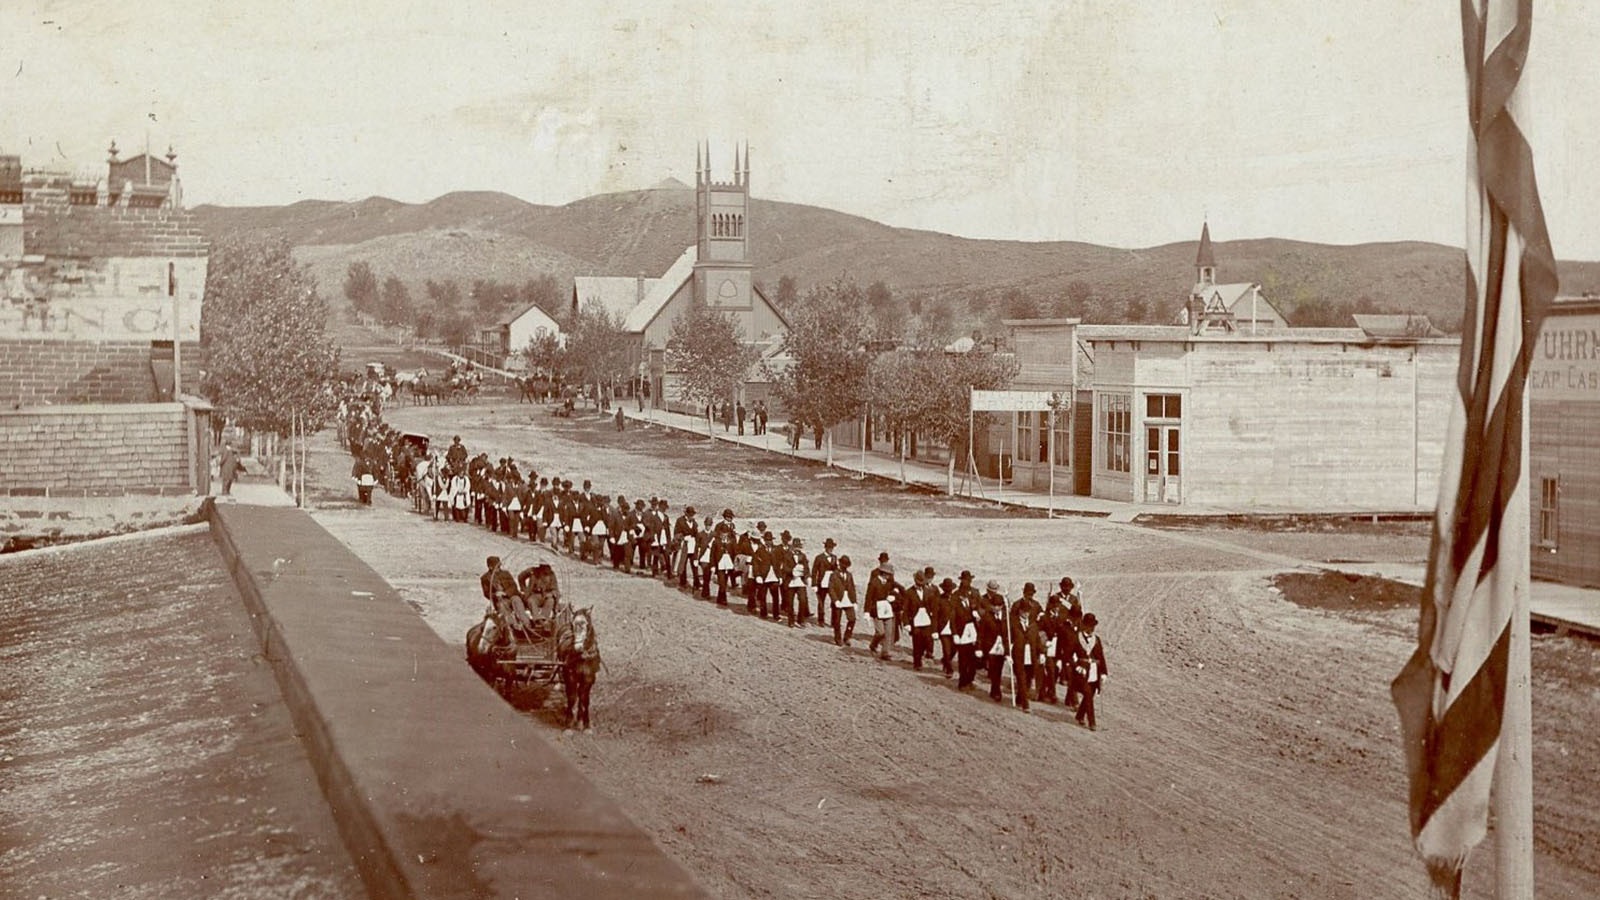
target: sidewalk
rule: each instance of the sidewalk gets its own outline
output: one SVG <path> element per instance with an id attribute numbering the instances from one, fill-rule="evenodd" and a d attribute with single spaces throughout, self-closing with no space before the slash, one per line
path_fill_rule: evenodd
<path id="1" fill-rule="evenodd" d="M 273 479 L 263 476 L 253 476 L 247 474 L 234 482 L 229 495 L 221 495 L 220 484 L 214 485 L 213 496 L 218 504 L 238 504 L 268 507 L 291 507 L 295 505 L 293 497 L 281 488 Z"/>
<path id="2" fill-rule="evenodd" d="M 1072 515 L 1105 518 L 1115 522 L 1130 523 L 1155 517 L 1201 517 L 1297 515 L 1360 515 L 1363 511 L 1233 508 L 1188 504 L 1180 505 L 1121 501 L 1071 494 L 1069 485 L 1059 486 L 1053 500 L 1048 494 L 1005 487 L 988 478 L 971 487 L 959 470 L 953 478 L 955 495 L 1017 508 L 1054 511 L 1054 515 Z M 712 438 L 826 465 L 826 449 L 815 449 L 810 439 L 803 440 L 798 451 L 790 449 L 786 435 L 769 429 L 767 435 L 738 434 L 714 423 L 711 434 Z M 833 464 L 838 468 L 900 483 L 902 466 L 898 458 L 858 448 L 835 448 Z M 641 412 L 624 405 L 624 414 L 628 419 L 700 434 L 707 434 L 705 418 L 657 410 Z M 946 494 L 951 488 L 951 478 L 945 467 L 909 460 L 904 463 L 905 482 Z"/>

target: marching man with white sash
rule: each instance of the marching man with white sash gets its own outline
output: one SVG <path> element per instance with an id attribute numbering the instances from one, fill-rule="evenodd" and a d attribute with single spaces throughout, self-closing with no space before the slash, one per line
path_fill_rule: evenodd
<path id="1" fill-rule="evenodd" d="M 450 480 L 450 503 L 454 520 L 461 523 L 467 522 L 471 501 L 471 488 L 469 479 L 465 472 L 458 469 Z"/>
<path id="2" fill-rule="evenodd" d="M 711 516 L 707 514 L 696 537 L 697 556 L 692 562 L 698 594 L 702 599 L 711 600 L 710 586 L 713 575 L 715 560 L 713 554 L 714 524 Z"/>
<path id="3" fill-rule="evenodd" d="M 1005 662 L 1010 653 L 1010 637 L 1007 625 L 1005 600 L 997 581 L 989 580 L 984 597 L 991 598 L 978 615 L 977 636 L 978 649 L 983 654 L 990 687 L 989 695 L 996 703 L 1003 700 L 1002 681 Z"/>
<path id="4" fill-rule="evenodd" d="M 827 627 L 830 617 L 831 601 L 830 584 L 831 574 L 838 568 L 838 559 L 833 550 L 836 544 L 831 537 L 824 540 L 823 551 L 812 560 L 811 580 L 817 600 L 817 624 L 821 627 Z M 837 612 L 831 614 L 837 631 Z"/>
<path id="5" fill-rule="evenodd" d="M 791 537 L 788 543 L 786 558 L 788 572 L 784 588 L 785 599 L 784 604 L 788 625 L 794 628 L 796 624 L 796 613 L 798 608 L 799 623 L 804 624 L 810 615 L 807 593 L 807 582 L 809 574 L 809 562 L 803 548 L 803 540 L 798 537 Z"/>
<path id="6" fill-rule="evenodd" d="M 694 506 L 687 506 L 675 523 L 673 529 L 674 547 L 673 572 L 676 576 L 679 588 L 684 589 L 688 587 L 687 577 L 692 563 L 696 556 L 699 533 L 699 526 L 695 516 L 696 512 Z"/>
<path id="7" fill-rule="evenodd" d="M 1029 708 L 1030 692 L 1033 688 L 1036 668 L 1042 665 L 1045 647 L 1041 626 L 1042 608 L 1036 598 L 1036 587 L 1031 581 L 1024 585 L 1021 599 L 1012 605 L 1008 618 L 1012 652 L 1013 693 L 1016 706 L 1025 711 Z"/>
<path id="8" fill-rule="evenodd" d="M 1080 632 L 1075 649 L 1075 666 L 1082 695 L 1076 714 L 1076 720 L 1079 725 L 1086 725 L 1091 731 L 1096 730 L 1095 711 L 1095 697 L 1107 679 L 1108 670 L 1106 664 L 1102 640 L 1095 633 L 1097 618 L 1090 613 L 1083 616 Z"/>
<path id="9" fill-rule="evenodd" d="M 718 523 L 713 536 L 712 549 L 712 564 L 718 583 L 718 591 L 716 602 L 718 606 L 727 606 L 727 591 L 730 580 L 737 570 L 736 556 L 738 536 L 735 530 L 734 515 L 731 509 L 725 509 L 722 514 L 722 522 Z"/>
<path id="10" fill-rule="evenodd" d="M 925 571 L 916 571 L 913 575 L 913 585 L 905 594 L 904 613 L 908 619 L 911 632 L 911 648 L 914 670 L 922 670 L 924 655 L 931 659 L 936 609 L 938 605 L 938 591 L 929 584 Z"/>
<path id="11" fill-rule="evenodd" d="M 894 601 L 898 588 L 894 576 L 894 571 L 888 552 L 880 552 L 878 559 L 879 565 L 870 573 L 866 594 L 867 614 L 873 619 L 874 635 L 869 645 L 869 652 L 877 652 L 881 660 L 888 660 L 896 629 Z"/>
<path id="12" fill-rule="evenodd" d="M 370 505 L 373 489 L 377 482 L 373 469 L 364 456 L 357 456 L 352 467 L 352 477 L 358 487 L 358 501 L 363 504 Z"/>

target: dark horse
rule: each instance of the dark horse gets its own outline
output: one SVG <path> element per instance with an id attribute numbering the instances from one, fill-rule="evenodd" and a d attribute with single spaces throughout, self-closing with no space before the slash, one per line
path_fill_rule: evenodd
<path id="1" fill-rule="evenodd" d="M 601 664 L 601 659 L 590 607 L 572 611 L 564 620 L 558 635 L 557 655 L 562 664 L 562 674 L 569 727 L 580 727 L 586 731 L 590 729 L 590 695 Z"/>

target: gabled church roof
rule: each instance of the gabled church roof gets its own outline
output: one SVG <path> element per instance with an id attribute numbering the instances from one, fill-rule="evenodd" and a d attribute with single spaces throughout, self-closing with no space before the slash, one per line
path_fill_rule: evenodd
<path id="1" fill-rule="evenodd" d="M 652 279 L 644 298 L 628 312 L 623 324 L 623 331 L 640 335 L 664 308 L 681 287 L 692 277 L 698 255 L 696 246 L 690 244 L 659 279 Z"/>
<path id="2" fill-rule="evenodd" d="M 641 302 L 639 278 L 631 276 L 575 276 L 573 280 L 573 308 L 581 308 L 592 300 L 597 301 L 611 314 L 619 319 L 625 319 L 634 307 Z M 643 281 L 644 292 L 646 297 L 658 279 L 646 277 Z"/>

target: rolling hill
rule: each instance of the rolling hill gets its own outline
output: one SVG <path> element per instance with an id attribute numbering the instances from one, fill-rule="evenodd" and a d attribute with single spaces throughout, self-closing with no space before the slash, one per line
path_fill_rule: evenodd
<path id="1" fill-rule="evenodd" d="M 393 274 L 413 284 L 415 294 L 425 279 L 524 281 L 547 273 L 565 281 L 577 274 L 660 274 L 694 238 L 694 192 L 672 180 L 654 189 L 597 195 L 560 206 L 541 206 L 496 192 L 455 192 L 419 205 L 375 197 L 352 203 L 305 201 L 281 207 L 197 207 L 193 212 L 213 238 L 239 232 L 269 232 L 287 237 L 336 309 L 343 309 L 342 278 L 350 262 L 366 259 L 381 277 Z M 1087 283 L 1097 303 L 1114 316 L 1129 301 L 1142 300 L 1153 309 L 1176 308 L 1192 282 L 1196 244 L 1183 242 L 1139 249 L 1119 249 L 1083 243 L 982 240 L 888 226 L 868 219 L 808 205 L 753 199 L 749 222 L 758 278 L 771 286 L 788 274 L 804 289 L 844 274 L 861 283 L 883 280 L 899 295 L 964 299 L 970 309 L 995 304 L 1013 289 L 1045 302 L 1064 294 L 1073 282 Z M 1365 296 L 1380 308 L 1426 313 L 1444 327 L 1457 327 L 1464 288 L 1460 249 L 1421 241 L 1330 246 L 1275 238 L 1217 242 L 1215 246 L 1221 281 L 1256 281 L 1288 313 L 1307 301 L 1353 302 Z M 1565 293 L 1600 291 L 1600 262 L 1562 263 Z"/>

